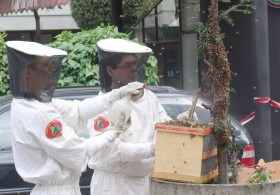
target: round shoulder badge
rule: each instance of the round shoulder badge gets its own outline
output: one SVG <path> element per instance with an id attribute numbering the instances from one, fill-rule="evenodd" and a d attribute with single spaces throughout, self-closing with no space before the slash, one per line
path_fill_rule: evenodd
<path id="1" fill-rule="evenodd" d="M 98 116 L 94 121 L 94 130 L 98 131 L 102 131 L 103 130 L 109 126 L 109 122 L 106 118 L 102 116 Z"/>
<path id="2" fill-rule="evenodd" d="M 270 5 L 272 7 L 276 8 L 280 8 L 280 0 L 268 0 L 268 5 Z"/>
<path id="3" fill-rule="evenodd" d="M 54 120 L 50 122 L 49 123 L 46 128 L 45 131 L 45 133 L 47 137 L 48 138 L 52 139 L 53 138 L 58 137 L 62 135 L 62 126 L 61 122 L 57 120 Z"/>

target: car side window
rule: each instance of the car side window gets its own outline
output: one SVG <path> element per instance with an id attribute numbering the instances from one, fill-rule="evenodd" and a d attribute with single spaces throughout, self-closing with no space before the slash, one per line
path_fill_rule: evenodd
<path id="1" fill-rule="evenodd" d="M 168 115 L 169 116 L 173 119 L 176 119 L 178 115 L 184 112 L 189 110 L 190 106 L 191 105 L 179 104 L 162 104 L 162 105 L 166 111 Z M 196 107 L 195 109 L 195 113 L 197 114 L 199 121 L 206 122 L 211 122 L 211 116 L 209 111 L 201 107 Z"/>

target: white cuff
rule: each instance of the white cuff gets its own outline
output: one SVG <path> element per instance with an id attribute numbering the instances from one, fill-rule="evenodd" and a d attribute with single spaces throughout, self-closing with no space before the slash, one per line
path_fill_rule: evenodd
<path id="1" fill-rule="evenodd" d="M 124 162 L 128 162 L 137 161 L 143 159 L 151 158 L 152 156 L 151 150 L 152 144 L 152 142 L 144 143 L 140 143 L 134 144 L 122 142 L 119 144 L 119 148 L 121 151 L 121 160 Z"/>
<path id="2" fill-rule="evenodd" d="M 87 155 L 91 157 L 93 155 L 98 152 L 98 151 L 103 149 L 103 148 L 108 146 L 108 145 L 114 141 L 117 136 L 117 132 L 113 131 L 105 131 L 105 132 L 98 136 L 92 137 L 85 140 L 86 148 Z"/>

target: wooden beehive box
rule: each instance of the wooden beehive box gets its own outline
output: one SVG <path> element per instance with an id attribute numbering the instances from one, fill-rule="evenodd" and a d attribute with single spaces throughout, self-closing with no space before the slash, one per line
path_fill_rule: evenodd
<path id="1" fill-rule="evenodd" d="M 217 149 L 212 127 L 200 128 L 184 127 L 161 124 L 156 124 L 157 138 L 155 154 L 155 160 L 154 169 L 152 173 L 152 178 L 174 181 L 197 183 L 203 183 L 210 180 L 218 175 L 217 162 Z"/>

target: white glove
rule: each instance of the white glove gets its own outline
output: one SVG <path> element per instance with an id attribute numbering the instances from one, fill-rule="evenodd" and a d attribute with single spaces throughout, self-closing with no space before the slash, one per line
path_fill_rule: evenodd
<path id="1" fill-rule="evenodd" d="M 112 91 L 114 94 L 114 98 L 113 102 L 117 100 L 121 99 L 126 96 L 128 95 L 132 95 L 139 96 L 142 92 L 142 90 L 138 90 L 143 88 L 146 86 L 142 83 L 138 82 L 131 82 L 133 83 L 129 83 L 126 85 L 117 89 L 112 90 Z"/>
<path id="2" fill-rule="evenodd" d="M 97 136 L 93 137 L 90 138 L 85 141 L 86 146 L 86 150 L 87 154 L 91 157 L 92 156 L 96 153 L 101 149 L 106 147 L 115 140 L 117 136 L 117 132 L 112 130 L 109 130 Z"/>
<path id="3" fill-rule="evenodd" d="M 116 144 L 119 146 L 117 146 L 120 151 L 120 160 L 123 162 L 131 162 L 138 161 L 143 159 L 147 159 L 153 157 L 155 152 L 155 144 L 151 142 L 143 143 L 132 143 L 122 142 L 121 140 L 117 139 L 119 142 Z M 116 140 L 115 144 L 117 142 Z"/>
<path id="4" fill-rule="evenodd" d="M 178 115 L 177 118 L 179 120 L 186 120 L 190 118 L 188 118 L 189 116 L 189 111 L 185 111 L 187 112 L 184 112 Z M 195 120 L 198 120 L 198 117 L 196 113 L 194 111 L 193 115 L 193 119 Z"/>
<path id="5" fill-rule="evenodd" d="M 119 120 L 116 125 L 112 126 L 104 131 L 103 130 L 102 134 L 88 139 L 85 141 L 86 143 L 87 154 L 91 156 L 101 149 L 108 146 L 111 143 L 116 139 L 119 135 L 127 130 L 128 129 L 124 127 L 124 123 L 125 117 L 124 112 L 121 112 L 120 117 L 119 115 Z"/>
<path id="6" fill-rule="evenodd" d="M 125 113 L 122 111 L 120 114 L 118 122 L 113 126 L 112 126 L 109 128 L 107 129 L 110 131 L 115 131 L 117 136 L 117 137 L 121 134 L 125 132 L 130 125 L 131 121 L 132 120 L 128 120 L 126 124 L 124 124 L 125 120 Z"/>

